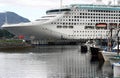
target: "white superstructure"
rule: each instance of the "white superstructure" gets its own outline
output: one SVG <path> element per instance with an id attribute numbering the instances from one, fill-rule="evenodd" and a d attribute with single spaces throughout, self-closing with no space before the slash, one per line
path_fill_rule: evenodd
<path id="1" fill-rule="evenodd" d="M 5 29 L 14 34 L 20 36 L 18 35 L 23 35 L 27 38 L 44 39 L 62 39 L 60 38 L 69 39 L 97 39 L 95 38 L 105 39 L 108 37 L 109 29 L 111 26 L 115 28 L 119 28 L 120 26 L 120 6 L 118 5 L 112 5 L 92 4 L 74 4 L 69 6 L 68 6 L 57 9 L 54 9 L 46 11 L 46 16 L 40 17 L 42 18 L 35 20 L 37 21 L 32 22 L 16 24 L 6 24 L 2 26 Z"/>

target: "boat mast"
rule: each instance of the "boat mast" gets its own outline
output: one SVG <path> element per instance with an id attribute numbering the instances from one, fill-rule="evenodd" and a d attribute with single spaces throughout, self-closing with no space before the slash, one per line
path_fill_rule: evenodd
<path id="1" fill-rule="evenodd" d="M 120 29 L 118 29 L 117 34 L 117 54 L 119 57 L 119 35 Z"/>

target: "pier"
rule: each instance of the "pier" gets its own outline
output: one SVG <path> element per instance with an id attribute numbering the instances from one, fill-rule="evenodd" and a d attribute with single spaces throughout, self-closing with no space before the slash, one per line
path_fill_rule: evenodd
<path id="1" fill-rule="evenodd" d="M 31 44 L 26 43 L 24 40 L 18 39 L 3 39 L 5 40 L 1 39 L 0 42 L 0 50 L 14 49 L 19 49 L 32 47 Z"/>
<path id="2" fill-rule="evenodd" d="M 46 39 L 48 40 L 42 39 L 44 40 L 30 40 L 29 43 L 31 43 L 33 45 L 77 45 L 75 44 L 79 45 L 77 44 L 83 44 L 87 41 L 91 39 L 52 39 L 54 40 Z M 105 40 L 107 39 L 92 39 L 90 40 L 95 40 L 99 42 L 100 45 L 107 45 L 106 41 Z"/>
<path id="3" fill-rule="evenodd" d="M 31 44 L 34 45 L 73 45 L 85 43 L 87 40 L 85 39 L 58 39 L 54 40 L 31 40 Z"/>

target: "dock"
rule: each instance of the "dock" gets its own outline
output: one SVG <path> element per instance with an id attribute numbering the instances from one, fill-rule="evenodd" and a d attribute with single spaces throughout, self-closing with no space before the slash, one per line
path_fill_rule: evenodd
<path id="1" fill-rule="evenodd" d="M 55 40 L 32 40 L 30 41 L 32 45 L 74 45 L 84 43 L 88 40 L 82 39 L 57 39 Z"/>
<path id="2" fill-rule="evenodd" d="M 31 45 L 27 43 L 22 40 L 16 39 L 11 39 L 13 40 L 9 39 L 5 39 L 7 40 L 0 40 L 0 50 L 9 49 L 20 49 L 18 48 L 22 49 L 20 48 L 26 48 L 31 47 Z"/>

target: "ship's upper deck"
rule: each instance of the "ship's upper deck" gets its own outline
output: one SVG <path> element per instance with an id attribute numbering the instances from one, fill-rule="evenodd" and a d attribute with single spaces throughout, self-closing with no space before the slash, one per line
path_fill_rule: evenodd
<path id="1" fill-rule="evenodd" d="M 120 6 L 118 5 L 101 5 L 87 4 L 73 4 L 69 6 L 78 8 L 83 9 L 96 10 L 102 10 L 115 11 L 120 11 Z"/>
<path id="2" fill-rule="evenodd" d="M 65 9 L 54 9 L 46 11 L 46 13 L 55 13 L 53 12 L 57 13 L 55 12 L 61 12 L 72 11 L 68 8 L 63 8 Z"/>

